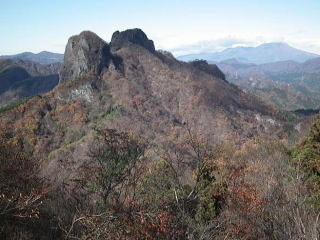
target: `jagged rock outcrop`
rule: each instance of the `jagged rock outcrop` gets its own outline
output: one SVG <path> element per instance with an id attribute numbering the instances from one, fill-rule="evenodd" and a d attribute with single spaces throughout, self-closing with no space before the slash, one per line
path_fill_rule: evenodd
<path id="1" fill-rule="evenodd" d="M 164 50 L 161 50 L 161 49 L 157 51 L 163 55 L 167 56 L 167 57 L 175 59 L 175 58 L 171 52 Z"/>
<path id="2" fill-rule="evenodd" d="M 133 44 L 139 45 L 147 49 L 151 52 L 155 52 L 155 47 L 153 41 L 148 39 L 148 38 L 144 32 L 140 29 L 135 28 L 137 29 L 131 29 L 124 31 L 121 32 L 117 31 L 112 35 L 111 43 L 110 43 L 112 51 L 115 51 L 121 48 L 121 47 Z"/>
<path id="3" fill-rule="evenodd" d="M 64 62 L 62 68 L 60 72 L 60 83 L 68 82 L 80 76 L 84 73 L 90 72 L 96 74 L 100 74 L 103 68 L 107 66 L 111 59 L 112 59 L 109 46 L 104 40 L 99 37 L 94 33 L 89 31 L 84 31 L 78 35 L 71 37 L 68 42 L 66 48 L 64 56 Z"/>
<path id="4" fill-rule="evenodd" d="M 225 76 L 223 72 L 216 66 L 218 65 L 212 64 L 208 64 L 207 61 L 203 60 L 196 60 L 192 62 L 189 63 L 193 66 L 199 69 L 200 70 L 205 72 L 218 78 L 225 80 Z"/>
<path id="5" fill-rule="evenodd" d="M 149 39 L 143 31 L 139 29 L 131 29 L 122 32 L 116 31 L 113 35 L 109 46 L 108 44 L 94 33 L 89 31 L 85 31 L 69 39 L 67 44 L 64 56 L 64 62 L 60 72 L 60 84 L 66 82 L 70 81 L 80 76 L 85 73 L 91 73 L 99 75 L 103 69 L 108 67 L 109 63 L 112 62 L 114 67 L 118 67 L 121 61 L 117 57 L 112 55 L 110 51 L 110 46 L 113 52 L 125 46 L 128 46 L 133 44 L 141 46 L 154 54 L 155 50 L 153 41 Z"/>

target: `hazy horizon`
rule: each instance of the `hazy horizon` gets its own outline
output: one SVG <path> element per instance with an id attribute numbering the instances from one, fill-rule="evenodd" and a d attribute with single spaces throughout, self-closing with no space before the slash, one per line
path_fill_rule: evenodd
<path id="1" fill-rule="evenodd" d="M 16 54 L 23 52 L 32 52 L 37 53 L 43 51 L 62 53 L 69 37 L 85 30 L 93 31 L 106 41 L 110 41 L 113 32 L 117 30 L 123 30 L 131 28 L 140 28 L 155 42 L 156 48 L 171 51 L 175 56 L 209 51 L 214 52 L 221 51 L 227 48 L 239 46 L 254 46 L 270 42 L 284 42 L 296 48 L 313 53 L 320 54 L 320 29 L 314 26 L 320 19 L 318 12 L 320 8 L 320 1 L 316 0 L 296 1 L 285 0 L 280 3 L 274 0 L 266 2 L 249 0 L 237 1 L 228 0 L 223 2 L 204 0 L 200 0 L 196 2 L 179 0 L 158 2 L 154 1 L 124 1 L 120 3 L 95 0 L 88 2 L 83 0 L 77 1 L 69 1 L 57 0 L 54 4 L 50 1 L 12 0 L 3 3 L 0 12 L 1 23 L 0 28 L 2 35 L 0 42 L 0 55 Z"/>

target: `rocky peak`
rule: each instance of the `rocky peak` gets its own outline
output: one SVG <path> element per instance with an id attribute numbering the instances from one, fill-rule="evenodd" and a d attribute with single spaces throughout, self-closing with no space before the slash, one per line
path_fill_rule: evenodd
<path id="1" fill-rule="evenodd" d="M 155 52 L 155 47 L 153 41 L 148 39 L 148 38 L 144 32 L 140 29 L 135 28 L 137 29 L 131 29 L 124 31 L 121 32 L 117 31 L 113 34 L 112 39 L 110 44 L 113 51 L 115 51 L 123 47 L 128 45 L 133 44 L 139 45 L 147 49 L 152 52 Z"/>
<path id="2" fill-rule="evenodd" d="M 91 72 L 95 74 L 99 74 L 105 66 L 106 68 L 112 57 L 109 46 L 107 43 L 94 33 L 89 31 L 85 31 L 77 35 L 71 37 L 68 41 L 65 51 L 64 58 L 64 62 L 62 68 L 60 72 L 60 83 L 67 82 L 87 72 Z"/>
<path id="3" fill-rule="evenodd" d="M 208 64 L 207 61 L 203 60 L 196 60 L 189 63 L 194 67 L 195 67 L 200 70 L 215 77 L 220 78 L 224 80 L 225 80 L 225 76 L 223 72 L 216 66 L 218 65 L 212 64 Z"/>

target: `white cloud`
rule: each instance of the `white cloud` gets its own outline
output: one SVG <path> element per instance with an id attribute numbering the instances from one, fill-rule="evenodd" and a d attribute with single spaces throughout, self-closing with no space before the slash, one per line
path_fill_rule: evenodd
<path id="1" fill-rule="evenodd" d="M 319 54 L 320 54 L 320 39 L 304 38 L 306 39 L 301 39 L 287 40 L 288 43 L 294 47 L 298 48 L 299 49 L 314 53 Z"/>
<path id="2" fill-rule="evenodd" d="M 253 47 L 257 46 L 264 43 L 273 42 L 285 42 L 292 46 L 302 50 L 308 51 L 314 53 L 320 54 L 320 39 L 310 38 L 302 38 L 297 36 L 297 32 L 296 34 L 289 35 L 285 37 L 281 36 L 255 36 L 251 35 L 235 36 L 229 35 L 221 36 L 214 38 L 207 38 L 208 40 L 203 39 L 203 40 L 196 39 L 195 35 L 189 38 L 185 38 L 181 36 L 172 36 L 165 38 L 158 38 L 155 42 L 158 48 L 167 50 L 171 52 L 176 56 L 191 54 L 201 53 L 206 52 L 217 52 L 222 51 L 227 48 L 240 47 L 240 46 Z"/>
<path id="3" fill-rule="evenodd" d="M 173 54 L 177 56 L 181 55 L 198 53 L 205 52 L 216 52 L 221 51 L 227 48 L 235 47 L 240 46 L 255 46 L 259 44 L 259 42 L 255 40 L 239 38 L 231 36 L 227 36 L 225 37 L 208 40 L 196 41 L 190 44 L 183 44 L 174 46 L 166 45 L 163 43 L 158 46 L 163 46 L 163 48 L 167 50 L 172 52 Z"/>

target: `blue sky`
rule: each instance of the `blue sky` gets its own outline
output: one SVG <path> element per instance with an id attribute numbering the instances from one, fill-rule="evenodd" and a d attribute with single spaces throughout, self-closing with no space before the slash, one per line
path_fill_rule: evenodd
<path id="1" fill-rule="evenodd" d="M 214 0 L 163 0 L 159 1 L 149 0 L 123 1 L 90 0 L 0 0 L 0 54 L 11 54 L 26 51 L 38 52 L 45 50 L 63 53 L 65 45 L 69 37 L 79 33 L 84 30 L 91 30 L 107 41 L 109 41 L 114 31 L 137 27 L 145 31 L 149 38 L 153 39 L 157 48 L 169 50 L 176 55 L 206 51 L 218 51 L 228 47 L 241 46 L 255 46 L 264 42 L 283 41 L 295 47 L 320 54 L 320 0 Z"/>

